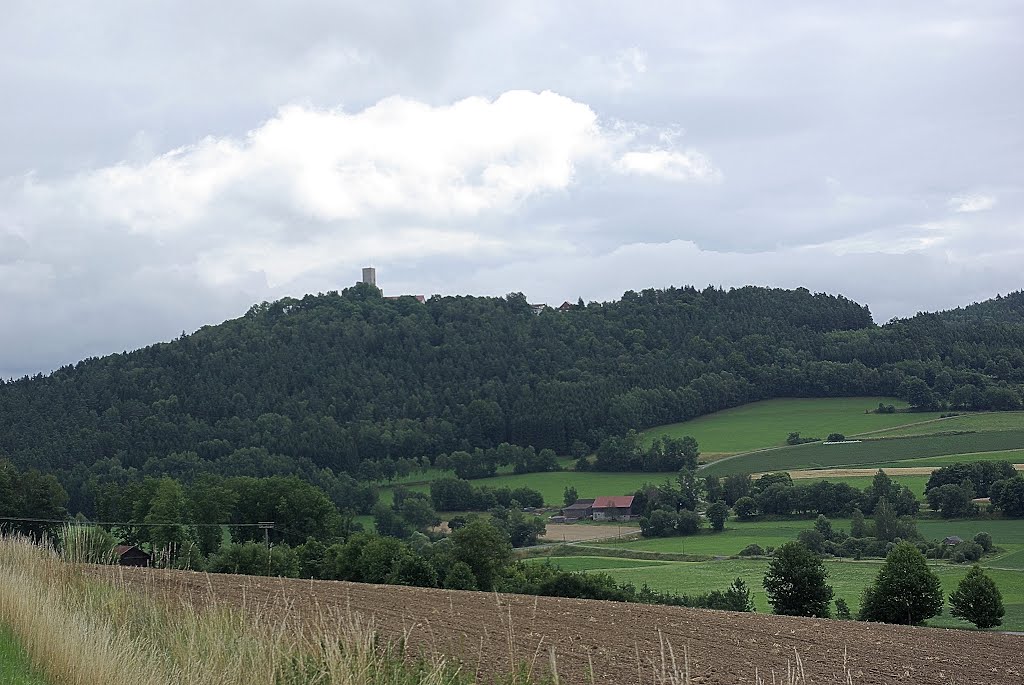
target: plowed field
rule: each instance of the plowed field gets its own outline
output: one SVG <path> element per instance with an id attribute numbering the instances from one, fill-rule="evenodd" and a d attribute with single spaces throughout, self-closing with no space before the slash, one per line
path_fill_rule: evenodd
<path id="1" fill-rule="evenodd" d="M 562 683 L 590 683 L 591 664 L 595 684 L 664 683 L 657 676 L 670 645 L 681 672 L 686 652 L 691 684 L 753 684 L 757 673 L 767 684 L 783 675 L 799 653 L 810 683 L 847 683 L 844 662 L 855 684 L 903 683 L 921 685 L 1024 683 L 1024 638 L 1008 635 L 710 611 L 595 601 L 371 585 L 326 581 L 290 580 L 125 568 L 112 570 L 97 567 L 97 573 L 121 576 L 130 587 L 178 601 L 189 600 L 198 606 L 214 603 L 267 608 L 313 622 L 325 614 L 356 612 L 374 619 L 381 635 L 405 639 L 417 649 L 458 657 L 480 682 L 488 682 L 509 668 L 510 661 L 533 663 L 539 673 L 547 667 L 549 646 L 554 645 Z"/>

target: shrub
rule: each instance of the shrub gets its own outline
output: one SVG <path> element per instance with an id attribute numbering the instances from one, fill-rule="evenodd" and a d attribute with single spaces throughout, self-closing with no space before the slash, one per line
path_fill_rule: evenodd
<path id="1" fill-rule="evenodd" d="M 984 532 L 978 532 L 974 538 L 974 542 L 981 546 L 986 554 L 992 551 L 993 547 L 993 540 L 991 534 Z"/>
<path id="2" fill-rule="evenodd" d="M 462 561 L 455 561 L 445 576 L 443 583 L 444 589 L 463 590 L 477 590 L 476 579 L 470 566 Z"/>
<path id="3" fill-rule="evenodd" d="M 840 620 L 851 620 L 851 613 L 847 602 L 842 598 L 835 599 L 836 618 Z"/>
<path id="4" fill-rule="evenodd" d="M 845 435 L 835 432 L 837 433 L 830 433 L 827 437 L 827 442 L 843 442 L 846 440 Z"/>
<path id="5" fill-rule="evenodd" d="M 754 543 L 749 545 L 744 548 L 739 552 L 739 556 L 764 556 L 765 552 L 760 545 Z"/>
<path id="6" fill-rule="evenodd" d="M 980 544 L 970 541 L 962 541 L 954 546 L 952 550 L 951 559 L 956 563 L 974 562 L 979 560 L 984 554 L 984 549 Z"/>
<path id="7" fill-rule="evenodd" d="M 679 513 L 676 528 L 680 535 L 692 535 L 699 532 L 702 522 L 700 516 L 695 512 L 683 509 Z"/>

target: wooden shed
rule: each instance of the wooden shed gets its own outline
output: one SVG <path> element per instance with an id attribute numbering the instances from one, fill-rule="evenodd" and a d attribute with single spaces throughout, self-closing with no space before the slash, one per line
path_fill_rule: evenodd
<path id="1" fill-rule="evenodd" d="M 594 499 L 578 499 L 577 501 L 561 510 L 566 521 L 570 522 L 582 519 L 588 519 L 592 517 Z"/>
<path id="2" fill-rule="evenodd" d="M 151 557 L 148 553 L 134 545 L 119 545 L 115 547 L 115 554 L 120 565 L 140 567 L 149 567 L 151 564 Z"/>

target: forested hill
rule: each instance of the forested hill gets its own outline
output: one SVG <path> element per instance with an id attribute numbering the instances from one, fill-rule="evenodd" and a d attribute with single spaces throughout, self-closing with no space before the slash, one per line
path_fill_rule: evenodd
<path id="1" fill-rule="evenodd" d="M 1020 324 L 1024 324 L 1024 291 L 1017 291 L 1004 296 L 998 296 L 989 300 L 944 312 L 940 315 L 950 320 L 967 321 L 987 321 Z"/>
<path id="2" fill-rule="evenodd" d="M 427 456 L 508 442 L 565 452 L 590 448 L 608 434 L 681 420 L 758 399 L 784 396 L 903 395 L 919 406 L 1017 407 L 1024 378 L 1024 325 L 925 315 L 876 327 L 867 308 L 839 296 L 749 287 L 731 290 L 683 288 L 626 293 L 620 301 L 533 315 L 525 298 L 434 297 L 423 304 L 411 298 L 384 300 L 372 286 L 357 286 L 344 292 L 255 305 L 245 316 L 166 343 L 128 353 L 87 360 L 46 375 L 0 384 L 0 453 L 20 466 L 56 471 L 73 484 L 99 472 L 142 467 L 156 458 L 188 463 L 275 457 L 275 470 L 296 463 L 359 475 L 360 462 Z"/>

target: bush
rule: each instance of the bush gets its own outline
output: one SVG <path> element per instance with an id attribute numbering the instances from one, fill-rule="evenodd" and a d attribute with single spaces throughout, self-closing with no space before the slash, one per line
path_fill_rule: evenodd
<path id="1" fill-rule="evenodd" d="M 982 547 L 985 554 L 987 554 L 993 550 L 993 540 L 991 534 L 984 532 L 978 532 L 974 538 L 974 542 L 978 544 Z"/>
<path id="2" fill-rule="evenodd" d="M 838 433 L 830 433 L 827 437 L 827 442 L 844 442 L 846 439 L 844 434 Z"/>
<path id="3" fill-rule="evenodd" d="M 476 579 L 470 566 L 462 561 L 455 561 L 445 576 L 443 583 L 444 589 L 461 590 L 477 590 Z"/>
<path id="4" fill-rule="evenodd" d="M 765 550 L 761 548 L 758 544 L 754 543 L 749 545 L 744 548 L 739 552 L 739 556 L 747 557 L 750 556 L 765 556 Z"/>
<path id="5" fill-rule="evenodd" d="M 847 602 L 842 598 L 835 599 L 836 618 L 840 620 L 851 620 L 851 613 Z"/>
<path id="6" fill-rule="evenodd" d="M 970 541 L 962 541 L 953 547 L 951 555 L 951 559 L 956 563 L 974 562 L 979 560 L 984 555 L 984 549 L 980 544 Z"/>
<path id="7" fill-rule="evenodd" d="M 679 511 L 676 529 L 680 535 L 693 535 L 698 533 L 701 527 L 702 521 L 700 516 L 696 512 L 685 510 Z"/>

